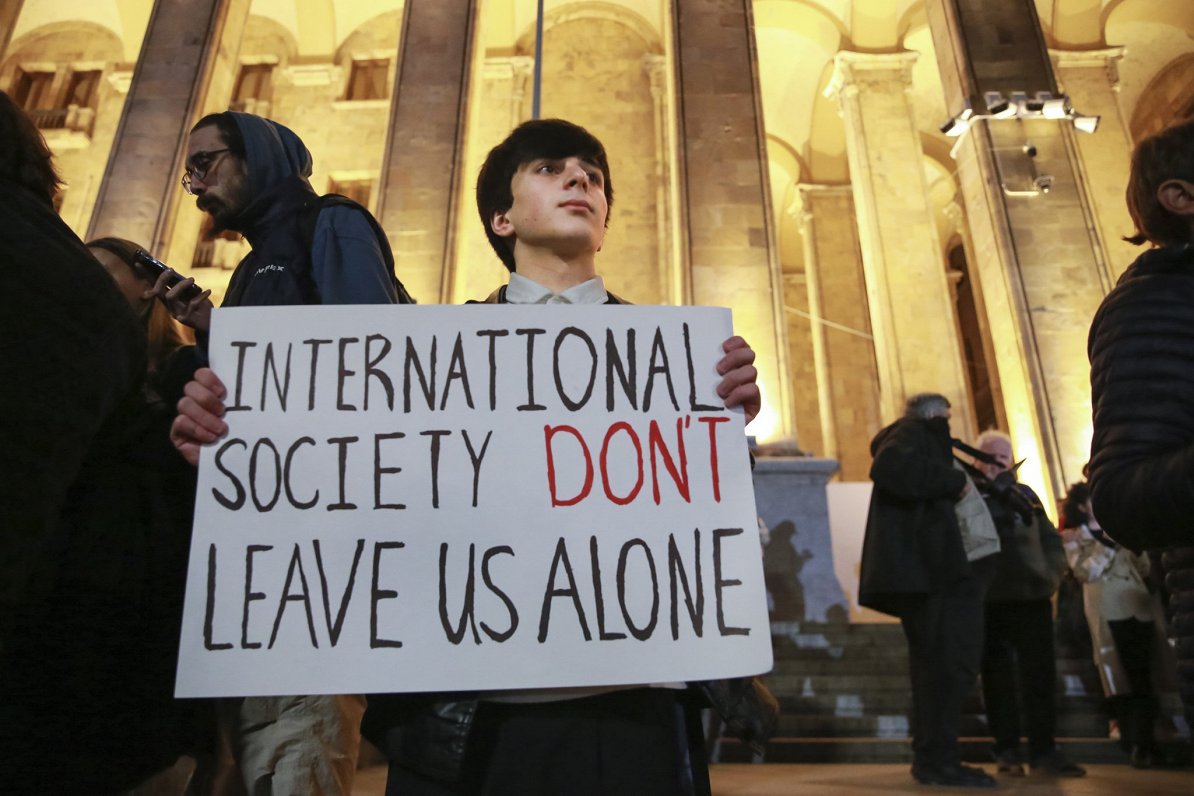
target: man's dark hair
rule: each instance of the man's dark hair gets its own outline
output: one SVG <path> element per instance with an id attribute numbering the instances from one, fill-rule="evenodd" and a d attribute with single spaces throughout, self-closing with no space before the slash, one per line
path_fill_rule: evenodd
<path id="1" fill-rule="evenodd" d="M 55 169 L 52 160 L 52 154 L 39 131 L 23 110 L 4 92 L 0 90 L 0 177 L 16 182 L 46 200 L 51 206 L 62 181 Z"/>
<path id="2" fill-rule="evenodd" d="M 607 157 L 604 147 L 598 139 L 582 127 L 560 119 L 546 119 L 525 122 L 514 129 L 506 139 L 489 152 L 478 176 L 476 191 L 477 208 L 491 246 L 511 273 L 516 270 L 512 241 L 496 234 L 492 228 L 492 219 L 495 213 L 504 213 L 513 205 L 512 180 L 519 168 L 537 158 L 563 158 L 575 156 L 591 162 L 599 168 L 603 176 L 604 192 L 609 208 L 613 203 L 613 189 Z M 605 222 L 608 227 L 608 213 Z"/>
<path id="3" fill-rule="evenodd" d="M 905 407 L 905 417 L 926 419 L 943 416 L 952 407 L 946 396 L 936 393 L 919 393 L 908 398 Z"/>
<path id="4" fill-rule="evenodd" d="M 191 133 L 203 128 L 213 126 L 217 127 L 226 146 L 232 154 L 242 160 L 246 160 L 246 149 L 243 135 L 231 112 L 222 112 L 205 115 L 192 128 Z"/>
<path id="5" fill-rule="evenodd" d="M 1179 245 L 1190 242 L 1189 220 L 1173 214 L 1163 207 L 1156 196 L 1160 186 L 1168 180 L 1179 179 L 1194 182 L 1194 120 L 1187 120 L 1166 129 L 1141 141 L 1134 150 L 1126 193 L 1128 210 L 1136 228 L 1137 233 L 1124 239 L 1138 245 L 1149 242 L 1159 245 Z"/>

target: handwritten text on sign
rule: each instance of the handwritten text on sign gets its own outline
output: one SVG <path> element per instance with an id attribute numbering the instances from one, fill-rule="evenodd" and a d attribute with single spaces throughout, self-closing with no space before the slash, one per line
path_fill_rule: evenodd
<path id="1" fill-rule="evenodd" d="M 715 392 L 722 341 L 732 335 L 729 311 L 709 308 L 611 307 L 353 307 L 236 308 L 217 312 L 211 345 L 212 366 L 228 386 L 228 437 L 203 451 L 176 692 L 184 696 L 537 688 L 692 680 L 758 673 L 771 668 L 771 653 L 754 504 L 740 412 L 725 410 Z"/>

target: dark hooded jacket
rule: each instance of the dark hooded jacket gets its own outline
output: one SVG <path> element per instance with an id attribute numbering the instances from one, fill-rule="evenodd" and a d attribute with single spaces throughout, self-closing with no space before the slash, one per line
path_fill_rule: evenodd
<path id="1" fill-rule="evenodd" d="M 1169 547 L 1162 558 L 1173 616 L 1170 630 L 1175 639 L 1181 692 L 1188 718 L 1194 719 L 1194 245 L 1149 249 L 1127 269 L 1094 316 L 1088 342 L 1091 371 L 1093 430 L 1090 465 L 1092 508 L 1101 526 L 1117 541 L 1134 550 Z"/>
<path id="2" fill-rule="evenodd" d="M 235 269 L 222 307 L 275 305 L 396 303 L 398 296 L 385 236 L 365 210 L 356 204 L 334 204 L 315 211 L 320 200 L 308 181 L 312 171 L 312 156 L 297 134 L 280 124 L 254 115 L 232 112 L 244 140 L 250 199 L 248 205 L 228 226 L 243 233 L 253 249 Z M 317 212 L 313 233 L 307 227 L 311 212 Z"/>
<path id="3" fill-rule="evenodd" d="M 873 459 L 870 475 L 874 483 L 862 551 L 859 604 L 898 617 L 925 596 L 970 575 L 954 506 L 967 481 L 963 472 L 953 466 L 950 432 L 947 419 L 901 418 L 878 433 L 871 443 Z"/>

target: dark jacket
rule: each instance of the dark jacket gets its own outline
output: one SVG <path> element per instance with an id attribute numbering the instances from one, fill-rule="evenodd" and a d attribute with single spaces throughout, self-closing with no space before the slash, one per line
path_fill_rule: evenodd
<path id="1" fill-rule="evenodd" d="M 1115 540 L 1134 550 L 1171 547 L 1162 558 L 1173 616 L 1170 630 L 1176 642 L 1181 695 L 1188 715 L 1194 715 L 1194 247 L 1187 245 L 1148 250 L 1131 265 L 1099 308 L 1091 327 L 1087 348 L 1091 363 L 1093 430 L 1090 471 L 1093 511 L 1099 522 Z"/>
<path id="2" fill-rule="evenodd" d="M 398 296 L 388 244 L 383 233 L 364 208 L 348 201 L 324 206 L 312 223 L 309 211 L 321 201 L 308 182 L 312 166 L 311 155 L 299 137 L 283 125 L 253 115 L 236 113 L 235 118 L 245 142 L 250 202 L 230 226 L 242 232 L 253 249 L 234 270 L 222 307 L 279 305 L 397 303 Z"/>
<path id="3" fill-rule="evenodd" d="M 191 747 L 188 707 L 172 697 L 193 491 L 194 470 L 171 448 L 167 434 L 183 373 L 171 368 L 174 387 L 158 381 L 144 390 L 146 334 L 111 278 L 43 199 L 0 179 L 0 211 L 7 222 L 0 228 L 0 415 L 3 419 L 0 448 L 0 584 L 4 597 L 0 641 L 0 749 L 4 750 L 4 792 L 107 793 L 130 788 Z"/>
<path id="4" fill-rule="evenodd" d="M 1194 396 L 1194 249 L 1189 246 L 1149 250 L 1130 266 L 1097 311 L 1089 334 L 1093 420 L 1091 456 L 1091 485 L 1094 515 L 1113 538 L 1134 550 L 1181 544 L 1194 545 Z"/>
<path id="5" fill-rule="evenodd" d="M 12 181 L 0 178 L 0 319 L 0 521 L 0 649 L 17 607 L 45 593 L 48 573 L 34 574 L 35 567 L 50 563 L 43 554 L 59 530 L 69 491 L 78 480 L 85 480 L 103 449 L 99 439 L 113 424 L 113 415 L 123 404 L 136 397 L 145 373 L 146 343 L 136 317 L 111 278 L 54 210 L 49 200 Z"/>
<path id="6" fill-rule="evenodd" d="M 859 604 L 898 617 L 920 598 L 970 574 L 954 507 L 967 481 L 963 472 L 953 467 L 948 420 L 938 419 L 901 418 L 878 433 L 871 443 L 873 459 L 870 475 L 874 483 L 862 551 Z"/>
<path id="7" fill-rule="evenodd" d="M 1063 574 L 1068 568 L 1061 536 L 1045 513 L 1038 497 L 1028 485 L 1015 483 L 1008 486 L 1023 495 L 1034 509 L 1026 521 L 1017 511 L 997 494 L 983 494 L 1000 538 L 1001 546 L 997 558 L 996 570 L 986 595 L 986 602 L 1048 600 L 1057 591 Z"/>

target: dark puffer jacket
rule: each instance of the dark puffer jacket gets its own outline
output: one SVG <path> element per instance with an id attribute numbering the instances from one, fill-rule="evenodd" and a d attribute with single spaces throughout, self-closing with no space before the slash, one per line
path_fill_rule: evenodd
<path id="1" fill-rule="evenodd" d="M 1171 632 L 1176 636 L 1182 694 L 1188 716 L 1194 716 L 1194 246 L 1151 249 L 1130 266 L 1094 316 L 1089 339 L 1094 429 L 1091 456 L 1091 485 L 1094 514 L 1113 538 L 1133 550 L 1170 548 L 1162 559 L 1174 614 Z"/>

